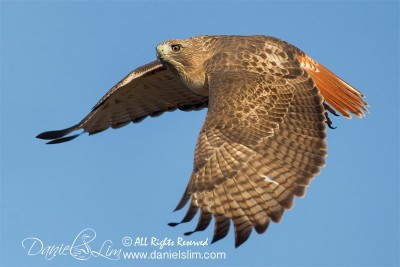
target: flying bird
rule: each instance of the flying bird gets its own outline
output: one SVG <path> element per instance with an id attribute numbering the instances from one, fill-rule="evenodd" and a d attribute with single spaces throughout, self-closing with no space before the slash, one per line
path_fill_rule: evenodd
<path id="1" fill-rule="evenodd" d="M 199 210 L 200 214 L 196 229 L 185 234 L 205 230 L 214 217 L 214 231 L 212 243 L 227 236 L 232 221 L 234 227 L 236 248 L 246 241 L 253 229 L 260 234 L 266 231 L 270 221 L 277 223 L 281 220 L 284 210 L 292 208 L 295 196 L 303 198 L 307 186 L 324 165 L 327 152 L 325 127 L 332 124 L 327 112 L 337 115 L 336 111 L 349 119 L 353 115 L 363 117 L 367 106 L 362 93 L 344 81 L 296 47 L 277 38 L 265 36 L 199 36 L 188 39 L 170 40 L 160 43 L 156 48 L 157 60 L 135 69 L 107 92 L 93 108 L 91 112 L 77 124 L 62 130 L 40 133 L 37 138 L 51 140 L 48 144 L 60 143 L 74 139 L 83 132 L 94 134 L 110 128 L 119 128 L 131 122 L 138 123 L 148 116 L 155 117 L 167 111 L 181 110 L 188 111 L 209 108 L 196 144 L 193 171 L 186 189 L 176 209 L 181 209 L 190 201 L 188 211 L 180 223 L 190 222 Z M 76 130 L 83 130 L 80 134 L 69 135 Z M 169 223 L 176 227 L 179 223 Z"/>

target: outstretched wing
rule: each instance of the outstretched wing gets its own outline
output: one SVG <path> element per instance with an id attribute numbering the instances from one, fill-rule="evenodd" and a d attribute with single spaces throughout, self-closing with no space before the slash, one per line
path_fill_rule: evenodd
<path id="1" fill-rule="evenodd" d="M 51 140 L 49 144 L 59 143 L 71 140 L 79 135 L 66 136 L 75 131 L 81 129 L 90 134 L 94 134 L 103 131 L 110 127 L 115 128 L 119 128 L 131 122 L 139 122 L 148 116 L 157 116 L 166 111 L 172 111 L 178 109 L 186 111 L 193 110 L 197 110 L 208 106 L 208 97 L 201 96 L 194 93 L 183 84 L 171 71 L 167 69 L 158 61 L 154 61 L 135 70 L 128 75 L 105 94 L 86 117 L 79 123 L 71 127 L 62 130 L 45 132 L 38 135 L 37 138 Z"/>
<path id="2" fill-rule="evenodd" d="M 214 57 L 213 61 L 208 62 L 211 73 L 208 78 L 210 87 L 209 110 L 197 142 L 193 172 L 186 190 L 176 209 L 181 209 L 191 198 L 189 210 L 181 222 L 189 222 L 199 210 L 201 214 L 196 229 L 192 232 L 204 230 L 209 224 L 213 216 L 215 220 L 213 242 L 226 236 L 233 220 L 235 235 L 235 243 L 236 247 L 246 241 L 254 227 L 258 233 L 264 233 L 271 220 L 279 223 L 285 209 L 291 208 L 295 196 L 302 197 L 310 181 L 324 164 L 326 155 L 325 130 L 325 121 L 323 99 L 311 78 L 301 67 L 297 59 L 285 53 L 280 54 L 276 53 L 264 61 L 240 65 L 233 64 L 230 68 L 225 66 L 230 55 L 221 55 Z M 171 227 L 179 224 L 172 222 Z M 256 71 L 258 65 L 263 66 Z"/>

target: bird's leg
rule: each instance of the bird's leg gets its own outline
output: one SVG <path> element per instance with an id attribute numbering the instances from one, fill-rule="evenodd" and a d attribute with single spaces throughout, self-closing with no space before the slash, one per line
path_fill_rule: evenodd
<path id="1" fill-rule="evenodd" d="M 333 127 L 332 124 L 333 124 L 328 115 L 328 111 L 335 116 L 339 116 L 339 114 L 337 114 L 335 110 L 330 107 L 329 105 L 324 102 L 323 104 L 325 109 L 325 113 L 326 121 L 325 121 L 329 128 L 334 129 L 338 128 L 337 127 Z"/>
<path id="2" fill-rule="evenodd" d="M 325 102 L 323 103 L 325 110 L 327 110 L 335 116 L 339 116 L 341 115 L 337 114 L 335 110 L 327 104 Z"/>
<path id="3" fill-rule="evenodd" d="M 332 121 L 330 119 L 328 115 L 328 113 L 329 112 L 325 111 L 325 115 L 326 119 L 325 122 L 328 126 L 328 127 L 332 129 L 336 129 L 338 127 L 333 127 L 332 125 Z"/>

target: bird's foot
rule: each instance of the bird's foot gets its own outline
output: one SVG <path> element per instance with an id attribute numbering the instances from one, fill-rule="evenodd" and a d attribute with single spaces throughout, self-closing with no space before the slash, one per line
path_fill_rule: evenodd
<path id="1" fill-rule="evenodd" d="M 325 118 L 326 118 L 325 122 L 328 126 L 328 127 L 332 129 L 336 129 L 338 127 L 333 127 L 332 124 L 333 124 L 331 120 L 328 115 L 328 111 L 335 116 L 339 116 L 334 109 L 324 102 L 323 104 L 325 109 Z"/>

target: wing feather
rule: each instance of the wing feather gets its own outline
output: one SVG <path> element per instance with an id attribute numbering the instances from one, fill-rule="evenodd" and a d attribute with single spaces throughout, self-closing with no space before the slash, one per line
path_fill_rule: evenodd
<path id="1" fill-rule="evenodd" d="M 300 63 L 295 57 L 287 56 L 274 64 L 269 63 L 278 58 L 265 56 L 268 62 L 264 66 L 274 65 L 274 73 L 257 73 L 252 71 L 238 70 L 238 65 L 232 70 L 221 64 L 225 68 L 218 71 L 218 62 L 213 62 L 212 72 L 208 73 L 208 82 L 210 87 L 209 110 L 196 146 L 194 169 L 186 191 L 178 208 L 182 208 L 191 197 L 190 210 L 194 206 L 215 218 L 213 242 L 226 236 L 231 219 L 234 226 L 236 247 L 244 243 L 248 238 L 253 228 L 259 233 L 263 233 L 268 227 L 270 221 L 279 222 L 283 216 L 284 210 L 292 208 L 295 196 L 303 196 L 306 188 L 325 162 L 326 155 L 324 101 L 311 77 L 301 68 Z M 227 56 L 216 56 L 215 61 L 222 59 L 226 60 Z M 288 76 L 286 68 L 289 64 L 292 70 Z M 277 66 L 283 66 L 282 73 L 277 72 Z M 255 64 L 245 64 L 250 67 Z"/>
<path id="2" fill-rule="evenodd" d="M 158 61 L 154 61 L 135 70 L 129 74 L 106 93 L 93 108 L 91 112 L 79 123 L 71 127 L 62 130 L 45 132 L 38 135 L 37 138 L 51 140 L 49 144 L 59 143 L 71 140 L 79 135 L 64 137 L 77 130 L 81 129 L 90 134 L 98 133 L 111 127 L 115 129 L 122 127 L 132 122 L 136 123 L 141 121 L 148 116 L 154 117 L 158 116 L 167 111 L 172 111 L 178 109 L 187 111 L 192 110 L 197 110 L 208 106 L 208 97 L 200 96 L 194 93 L 185 86 L 171 71 L 167 69 Z"/>

